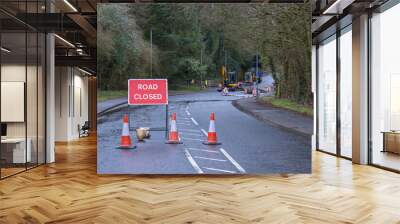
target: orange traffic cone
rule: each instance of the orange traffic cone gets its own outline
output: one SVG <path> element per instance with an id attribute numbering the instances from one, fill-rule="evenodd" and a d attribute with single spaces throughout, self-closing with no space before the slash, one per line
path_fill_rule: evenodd
<path id="1" fill-rule="evenodd" d="M 171 116 L 171 121 L 170 128 L 169 132 L 168 139 L 166 142 L 166 144 L 182 144 L 182 143 L 179 136 L 176 123 L 176 113 L 173 113 Z"/>
<path id="2" fill-rule="evenodd" d="M 210 122 L 209 126 L 208 137 L 207 141 L 203 142 L 203 144 L 210 145 L 217 145 L 221 144 L 221 143 L 217 141 L 217 135 L 215 127 L 215 114 L 216 113 L 212 112 L 210 118 Z"/>
<path id="3" fill-rule="evenodd" d="M 129 131 L 129 119 L 128 115 L 124 115 L 123 120 L 123 124 L 122 135 L 120 139 L 120 144 L 119 148 L 122 149 L 132 149 L 137 147 L 133 145 L 132 142 Z"/>

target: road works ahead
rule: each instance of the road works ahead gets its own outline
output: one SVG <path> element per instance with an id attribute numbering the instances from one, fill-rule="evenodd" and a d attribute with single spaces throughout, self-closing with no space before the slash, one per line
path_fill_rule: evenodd
<path id="1" fill-rule="evenodd" d="M 230 96 L 223 96 L 216 91 L 198 92 L 173 96 L 169 97 L 169 114 L 177 112 L 177 127 L 183 144 L 175 145 L 165 144 L 165 132 L 160 130 L 165 127 L 165 106 L 150 106 L 126 107 L 103 116 L 99 118 L 98 133 L 98 173 L 103 174 L 237 174 L 245 173 L 254 174 L 285 173 L 306 173 L 311 171 L 311 147 L 310 138 L 278 127 L 274 125 L 262 122 L 240 111 L 231 104 L 233 100 L 249 97 L 241 92 L 235 92 Z M 133 129 L 130 131 L 137 148 L 128 150 L 118 149 L 122 126 L 122 118 L 124 114 L 129 114 L 131 127 L 150 127 L 156 131 L 151 131 L 151 138 L 143 142 L 137 142 Z M 215 112 L 216 118 L 216 128 L 219 140 L 222 144 L 209 146 L 201 143 L 207 138 L 210 112 Z"/>

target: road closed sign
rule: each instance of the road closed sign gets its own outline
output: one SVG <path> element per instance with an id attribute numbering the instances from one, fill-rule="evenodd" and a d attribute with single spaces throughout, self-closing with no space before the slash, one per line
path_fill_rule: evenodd
<path id="1" fill-rule="evenodd" d="M 128 105 L 164 105 L 168 104 L 168 94 L 167 79 L 128 79 Z"/>

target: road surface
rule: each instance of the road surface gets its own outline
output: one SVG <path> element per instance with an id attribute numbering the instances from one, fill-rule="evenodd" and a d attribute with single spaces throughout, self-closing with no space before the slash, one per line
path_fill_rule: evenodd
<path id="1" fill-rule="evenodd" d="M 236 109 L 232 104 L 232 100 L 249 97 L 241 92 L 235 92 L 230 96 L 223 96 L 215 91 L 204 92 L 173 96 L 170 97 L 169 113 L 177 112 L 177 126 L 183 144 L 173 145 L 165 143 L 165 134 L 162 130 L 165 126 L 165 106 L 147 106 L 121 109 L 101 118 L 98 128 L 98 173 L 103 174 L 232 174 L 306 173 L 310 172 L 311 156 L 311 150 L 310 139 L 262 122 Z M 133 138 L 137 148 L 129 150 L 117 149 L 122 128 L 122 118 L 123 114 L 129 114 L 131 127 L 152 127 L 151 138 L 142 143 Z M 201 143 L 207 138 L 210 112 L 216 113 L 216 128 L 219 140 L 222 144 L 210 146 Z M 135 137 L 133 129 L 130 134 Z"/>

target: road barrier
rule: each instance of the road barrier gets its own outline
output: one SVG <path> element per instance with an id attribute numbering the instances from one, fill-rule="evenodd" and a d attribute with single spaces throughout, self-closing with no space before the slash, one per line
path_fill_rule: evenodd
<path id="1" fill-rule="evenodd" d="M 208 137 L 207 140 L 202 144 L 209 145 L 217 145 L 221 144 L 221 143 L 217 141 L 217 135 L 215 125 L 215 114 L 213 111 L 210 116 L 210 121 L 208 133 Z"/>
<path id="2" fill-rule="evenodd" d="M 137 147 L 132 144 L 132 141 L 129 130 L 129 119 L 128 115 L 124 115 L 123 119 L 123 123 L 122 134 L 120 140 L 120 146 L 117 148 L 124 149 L 132 149 Z"/>
<path id="3" fill-rule="evenodd" d="M 176 113 L 174 112 L 171 116 L 171 120 L 170 129 L 168 137 L 168 141 L 167 139 L 166 144 L 182 144 L 182 142 L 180 140 L 179 134 L 177 129 L 176 120 Z"/>

